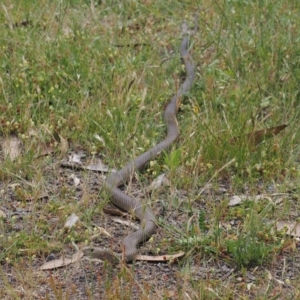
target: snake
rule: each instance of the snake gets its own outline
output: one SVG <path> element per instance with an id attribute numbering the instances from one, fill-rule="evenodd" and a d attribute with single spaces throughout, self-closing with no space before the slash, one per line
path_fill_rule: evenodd
<path id="1" fill-rule="evenodd" d="M 184 81 L 180 86 L 177 91 L 164 109 L 164 120 L 166 124 L 167 132 L 165 138 L 153 147 L 139 156 L 129 162 L 121 169 L 114 173 L 111 173 L 105 180 L 103 187 L 109 195 L 111 203 L 116 206 L 127 212 L 131 212 L 140 222 L 140 226 L 138 230 L 130 234 L 123 239 L 121 243 L 122 253 L 123 251 L 122 260 L 126 262 L 130 262 L 134 260 L 138 254 L 138 245 L 151 237 L 154 233 L 157 227 L 157 222 L 155 214 L 149 206 L 123 192 L 119 187 L 127 183 L 135 172 L 140 170 L 160 153 L 168 149 L 178 137 L 180 132 L 176 116 L 178 109 L 180 105 L 182 96 L 190 91 L 195 79 L 195 65 L 189 52 L 189 35 L 185 34 L 182 39 L 180 47 L 180 55 L 185 67 L 186 76 Z M 94 251 L 94 257 L 101 258 L 111 256 L 104 250 L 98 250 L 88 247 L 89 251 Z"/>

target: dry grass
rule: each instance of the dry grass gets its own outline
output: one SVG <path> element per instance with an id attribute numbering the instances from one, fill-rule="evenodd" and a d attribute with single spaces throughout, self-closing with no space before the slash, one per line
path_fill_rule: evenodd
<path id="1" fill-rule="evenodd" d="M 130 1 L 117 3 L 110 1 L 3 1 L 0 14 L 1 24 L 0 124 L 1 144 L 12 135 L 22 141 L 22 154 L 13 159 L 3 151 L 0 172 L 0 208 L 7 216 L 0 220 L 0 295 L 2 299 L 285 299 L 297 299 L 299 295 L 299 244 L 283 232 L 276 231 L 274 224 L 278 219 L 298 221 L 299 211 L 299 71 L 299 22 L 300 4 L 294 1 L 213 1 Z M 185 250 L 188 255 L 177 264 L 152 264 L 140 262 L 127 266 L 112 266 L 84 259 L 76 264 L 49 272 L 39 271 L 39 266 L 49 257 L 68 256 L 75 252 L 72 242 L 79 246 L 94 244 L 118 249 L 118 241 L 131 230 L 112 223 L 110 217 L 103 214 L 102 207 L 107 201 L 101 191 L 102 174 L 62 168 L 60 162 L 69 152 L 83 150 L 87 160 L 97 157 L 111 168 L 118 168 L 163 138 L 165 127 L 161 117 L 164 106 L 177 89 L 184 74 L 179 60 L 180 24 L 185 19 L 192 27 L 195 11 L 199 11 L 199 32 L 191 39 L 191 53 L 197 65 L 197 80 L 192 90 L 183 100 L 178 117 L 182 136 L 169 152 L 158 157 L 126 188 L 130 194 L 144 198 L 157 212 L 161 226 L 151 241 L 142 246 L 141 253 L 161 254 Z M 256 147 L 248 144 L 247 133 L 288 123 L 285 130 Z M 149 193 L 149 184 L 161 173 L 166 173 L 171 185 Z M 70 230 L 64 230 L 65 219 L 74 212 L 81 220 Z M 232 195 L 248 195 L 250 199 L 235 207 L 228 207 Z M 111 239 L 100 235 L 98 227 L 103 227 L 112 234 Z M 263 201 L 252 201 L 257 194 L 267 195 Z M 75 188 L 72 174 L 80 178 L 80 185 Z M 69 142 L 69 149 L 61 145 L 60 141 Z"/>

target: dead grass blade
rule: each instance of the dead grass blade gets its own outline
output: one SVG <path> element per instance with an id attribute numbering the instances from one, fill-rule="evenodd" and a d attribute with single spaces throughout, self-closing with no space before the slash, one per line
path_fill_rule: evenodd
<path id="1" fill-rule="evenodd" d="M 103 211 L 105 214 L 121 216 L 126 216 L 127 214 L 123 212 L 119 211 L 121 210 L 110 208 L 105 207 L 104 206 Z"/>
<path id="2" fill-rule="evenodd" d="M 68 228 L 69 229 L 73 227 L 79 219 L 79 218 L 74 212 L 66 221 L 64 225 L 64 228 Z"/>
<path id="3" fill-rule="evenodd" d="M 287 234 L 288 234 L 295 237 L 300 238 L 300 226 L 299 222 L 283 221 L 279 221 L 276 223 L 276 227 L 278 231 L 285 230 Z"/>
<path id="4" fill-rule="evenodd" d="M 40 267 L 40 270 L 48 270 L 57 268 L 65 266 L 78 262 L 84 255 L 85 254 L 81 251 L 79 251 L 74 254 L 73 254 L 71 258 L 61 258 L 49 261 L 50 262 L 47 262 Z"/>
<path id="5" fill-rule="evenodd" d="M 118 218 L 111 218 L 114 222 L 125 225 L 134 229 L 137 230 L 139 229 L 139 226 L 138 226 L 132 222 L 124 220 L 122 220 Z"/>
<path id="6" fill-rule="evenodd" d="M 68 149 L 69 149 L 69 145 L 67 140 L 60 135 L 58 134 L 60 142 L 59 147 L 60 152 L 63 154 L 67 153 Z"/>
<path id="7" fill-rule="evenodd" d="M 5 138 L 2 143 L 2 149 L 4 156 L 5 157 L 9 157 L 11 160 L 12 161 L 16 159 L 17 157 L 21 155 L 22 147 L 22 141 L 16 136 L 15 136 L 12 135 Z"/>
<path id="8" fill-rule="evenodd" d="M 167 255 L 152 256 L 144 255 L 138 255 L 136 258 L 136 260 L 147 261 L 154 261 L 156 262 L 161 261 L 159 262 L 165 261 L 169 261 L 174 262 L 176 259 L 185 255 L 185 252 L 182 251 L 175 254 Z"/>

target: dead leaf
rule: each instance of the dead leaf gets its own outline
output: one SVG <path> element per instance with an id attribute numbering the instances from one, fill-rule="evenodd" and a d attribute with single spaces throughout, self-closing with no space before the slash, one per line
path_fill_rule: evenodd
<path id="1" fill-rule="evenodd" d="M 80 159 L 86 155 L 79 154 L 73 153 L 75 154 L 70 155 L 68 159 L 68 161 L 64 160 L 61 163 L 62 166 L 67 167 L 93 171 L 100 172 L 106 172 L 104 173 L 111 172 L 117 172 L 117 170 L 109 168 L 104 164 L 102 162 L 99 158 L 93 158 L 91 162 L 87 165 L 84 165 L 82 161 Z"/>
<path id="2" fill-rule="evenodd" d="M 66 153 L 68 151 L 69 147 L 68 141 L 60 135 L 58 133 L 58 135 L 60 139 L 59 149 L 62 154 Z"/>
<path id="3" fill-rule="evenodd" d="M 101 227 L 95 226 L 95 228 L 96 228 L 100 231 L 89 238 L 91 239 L 89 240 L 92 240 L 96 238 L 100 235 L 103 234 L 108 237 L 111 237 L 110 233 L 103 228 Z"/>
<path id="4" fill-rule="evenodd" d="M 103 210 L 104 213 L 111 215 L 126 216 L 127 214 L 117 209 L 115 209 L 104 207 Z"/>
<path id="5" fill-rule="evenodd" d="M 64 225 L 65 228 L 72 228 L 79 219 L 79 217 L 75 214 L 73 213 L 66 221 Z"/>
<path id="6" fill-rule="evenodd" d="M 90 164 L 85 167 L 84 168 L 88 170 L 102 172 L 118 172 L 114 169 L 112 169 L 108 167 L 104 164 L 102 162 L 99 158 L 95 158 Z"/>
<path id="7" fill-rule="evenodd" d="M 18 137 L 14 136 L 9 136 L 5 138 L 2 143 L 2 150 L 5 157 L 9 157 L 12 161 L 16 159 L 21 154 L 21 150 L 22 142 Z"/>
<path id="8" fill-rule="evenodd" d="M 274 205 L 278 205 L 282 202 L 284 198 L 282 197 L 287 195 L 287 193 L 271 193 L 269 194 L 262 194 L 254 196 L 242 195 L 236 195 L 232 196 L 229 202 L 228 206 L 233 206 L 237 205 L 246 200 L 254 200 L 256 201 L 265 199 L 269 201 L 274 203 Z M 275 198 L 276 200 L 273 199 Z"/>
<path id="9" fill-rule="evenodd" d="M 159 188 L 164 185 L 170 185 L 170 182 L 165 174 L 162 174 L 160 175 L 155 179 L 154 180 L 151 184 L 150 186 L 151 190 L 155 190 Z"/>
<path id="10" fill-rule="evenodd" d="M 105 145 L 106 147 L 105 140 L 97 134 L 94 134 L 95 139 L 96 139 L 102 143 L 104 147 Z"/>
<path id="11" fill-rule="evenodd" d="M 185 252 L 181 251 L 181 252 L 175 254 L 167 255 L 152 256 L 144 255 L 139 255 L 135 258 L 136 260 L 149 261 L 171 261 L 176 260 L 176 259 L 185 255 Z"/>
<path id="12" fill-rule="evenodd" d="M 297 251 L 297 241 L 296 243 L 297 236 L 296 239 L 289 239 L 285 240 L 281 247 L 281 250 L 286 252 L 286 251 L 290 252 L 294 252 Z"/>
<path id="13" fill-rule="evenodd" d="M 82 163 L 81 158 L 85 157 L 85 154 L 83 153 L 74 153 L 70 155 L 69 158 L 69 162 L 72 163 L 70 162 L 78 163 L 80 166 Z"/>
<path id="14" fill-rule="evenodd" d="M 58 147 L 61 153 L 63 154 L 67 152 L 69 148 L 69 146 L 68 141 L 64 138 L 56 131 L 54 131 L 53 136 L 57 143 L 59 143 L 59 147 Z"/>
<path id="15" fill-rule="evenodd" d="M 0 218 L 5 219 L 6 218 L 6 214 L 1 210 L 0 211 Z"/>
<path id="16" fill-rule="evenodd" d="M 278 126 L 260 130 L 251 132 L 251 133 L 230 139 L 229 143 L 232 144 L 236 144 L 239 140 L 243 139 L 247 140 L 250 146 L 255 147 L 257 146 L 265 140 L 274 136 L 281 132 L 284 129 L 289 125 L 284 124 Z"/>
<path id="17" fill-rule="evenodd" d="M 78 262 L 84 255 L 85 254 L 81 251 L 79 251 L 72 255 L 73 256 L 69 259 L 70 258 L 61 258 L 49 261 L 50 262 L 47 262 L 40 267 L 40 270 L 48 270 L 57 268 L 65 266 Z"/>
<path id="18" fill-rule="evenodd" d="M 280 231 L 284 229 L 286 229 L 286 233 L 292 236 L 300 238 L 300 225 L 298 222 L 284 221 L 279 221 L 276 223 L 276 227 L 278 231 Z"/>
<path id="19" fill-rule="evenodd" d="M 51 154 L 55 152 L 55 149 L 53 144 L 49 143 L 45 145 L 44 146 L 41 151 L 40 150 L 39 156 L 46 156 Z"/>
<path id="20" fill-rule="evenodd" d="M 84 247 L 82 250 L 85 256 L 102 261 L 106 261 L 112 264 L 115 264 L 119 262 L 119 259 L 117 255 L 111 250 L 98 247 L 86 246 L 88 247 Z"/>
<path id="21" fill-rule="evenodd" d="M 112 251 L 111 250 L 97 247 L 84 247 L 83 249 L 84 255 L 101 260 L 102 261 L 108 261 L 112 263 L 117 263 L 119 260 L 118 256 Z M 178 258 L 183 256 L 186 253 L 182 251 L 180 252 L 175 254 L 169 255 L 151 256 L 145 255 L 140 255 L 136 256 L 135 260 L 148 261 L 153 261 L 157 262 L 161 261 L 163 262 L 170 261 L 174 261 Z"/>
<path id="22" fill-rule="evenodd" d="M 71 174 L 70 178 L 73 179 L 74 185 L 76 187 L 80 184 L 80 180 L 75 174 Z"/>
<path id="23" fill-rule="evenodd" d="M 228 205 L 230 206 L 234 206 L 239 204 L 243 201 L 241 197 L 236 195 L 234 195 L 230 200 Z"/>
<path id="24" fill-rule="evenodd" d="M 132 222 L 123 220 L 116 218 L 110 218 L 115 222 L 121 224 L 123 224 L 127 226 L 132 227 L 134 229 L 138 230 L 139 228 L 139 226 L 138 226 Z"/>
<path id="25" fill-rule="evenodd" d="M 233 206 L 237 205 L 246 200 L 256 200 L 254 201 L 266 199 L 272 202 L 272 199 L 267 195 L 261 195 L 251 196 L 243 195 L 237 196 L 239 195 L 234 195 L 230 200 L 228 206 Z"/>

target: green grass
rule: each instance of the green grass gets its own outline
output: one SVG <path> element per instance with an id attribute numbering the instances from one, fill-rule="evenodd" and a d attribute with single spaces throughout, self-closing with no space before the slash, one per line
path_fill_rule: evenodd
<path id="1" fill-rule="evenodd" d="M 0 222 L 0 259 L 4 284 L 0 286 L 0 295 L 10 294 L 15 300 L 19 297 L 9 280 L 8 267 L 35 265 L 51 253 L 64 253 L 71 243 L 86 244 L 94 233 L 94 224 L 100 225 L 104 218 L 101 212 L 100 191 L 95 191 L 88 182 L 91 174 L 82 171 L 83 188 L 79 196 L 67 177 L 73 172 L 61 173 L 58 166 L 60 159 L 66 156 L 59 147 L 57 134 L 69 141 L 71 150 L 84 149 L 88 157 L 97 156 L 111 168 L 119 168 L 164 138 L 165 130 L 162 114 L 164 107 L 179 86 L 184 70 L 179 60 L 180 24 L 184 19 L 193 27 L 195 11 L 199 12 L 199 30 L 191 40 L 191 53 L 197 65 L 197 78 L 193 88 L 184 98 L 178 114 L 181 136 L 169 152 L 165 152 L 149 164 L 139 179 L 142 188 L 146 188 L 159 174 L 165 172 L 171 183 L 169 188 L 152 192 L 152 201 L 181 217 L 179 224 L 170 226 L 165 217 L 161 219 L 165 239 L 154 241 L 153 252 L 184 249 L 188 254 L 180 266 L 184 285 L 177 295 L 183 299 L 186 286 L 192 287 L 194 299 L 218 299 L 217 295 L 222 295 L 222 299 L 271 299 L 279 293 L 275 285 L 263 293 L 264 274 L 257 275 L 256 288 L 250 291 L 243 285 L 212 278 L 209 285 L 215 294 L 205 286 L 188 278 L 190 264 L 204 260 L 228 263 L 241 274 L 254 267 L 271 269 L 280 255 L 294 256 L 292 251 L 285 252 L 292 240 L 284 234 L 276 232 L 274 222 L 279 219 L 296 220 L 299 209 L 299 108 L 300 52 L 299 48 L 300 6 L 297 1 L 250 1 L 242 0 L 228 1 L 128 1 L 124 2 L 79 0 L 67 1 L 2 1 L 0 12 L 0 91 L 0 132 L 2 140 L 14 133 L 23 141 L 23 154 L 13 161 L 3 156 L 0 169 L 1 189 L 1 202 L 9 216 Z M 288 128 L 254 148 L 242 136 L 250 132 L 276 126 L 288 123 Z M 121 285 L 122 279 L 130 285 L 123 299 L 131 299 L 136 282 L 130 274 L 124 274 L 120 269 L 119 277 L 112 282 L 108 280 L 106 294 L 109 299 L 122 292 Z M 270 191 L 286 194 L 279 206 L 266 201 L 254 202 L 250 201 L 258 194 Z M 63 225 L 67 216 L 74 212 L 80 216 L 81 223 L 69 231 L 63 231 Z M 250 200 L 237 207 L 227 207 L 230 195 L 247 193 Z M 48 283 L 57 299 L 63 299 L 68 293 L 58 287 L 56 279 L 52 278 Z M 138 294 L 143 300 L 151 288 L 144 282 L 139 282 Z M 297 298 L 299 279 L 298 274 L 292 283 L 291 293 Z M 39 155 L 49 144 L 57 150 L 48 156 Z M 228 194 L 221 196 L 213 193 L 224 185 Z M 27 293 L 31 291 L 34 280 L 32 274 Z M 233 137 L 242 137 L 235 143 L 229 142 Z M 211 193 L 206 194 L 209 182 Z"/>

